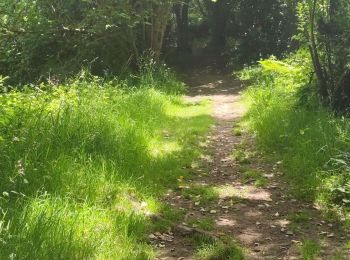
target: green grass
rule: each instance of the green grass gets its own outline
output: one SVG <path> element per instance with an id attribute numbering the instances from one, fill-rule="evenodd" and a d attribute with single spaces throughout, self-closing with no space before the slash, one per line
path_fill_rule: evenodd
<path id="1" fill-rule="evenodd" d="M 317 257 L 320 253 L 321 248 L 319 244 L 317 242 L 310 240 L 304 240 L 300 249 L 301 251 L 301 255 L 303 260 L 312 260 L 317 259 Z"/>
<path id="2" fill-rule="evenodd" d="M 306 223 L 309 221 L 312 216 L 310 213 L 306 212 L 295 212 L 297 213 L 292 213 L 288 214 L 287 219 L 295 223 L 301 224 Z"/>
<path id="3" fill-rule="evenodd" d="M 221 237 L 219 240 L 209 235 L 205 234 L 197 234 L 190 238 L 190 242 L 198 249 L 195 255 L 195 259 L 204 260 L 241 260 L 245 259 L 245 254 L 243 248 L 236 244 L 231 238 L 227 237 Z"/>
<path id="4" fill-rule="evenodd" d="M 204 218 L 200 219 L 192 219 L 188 221 L 188 224 L 191 226 L 195 226 L 202 230 L 209 231 L 211 231 L 215 229 L 215 220 L 211 218 Z"/>
<path id="5" fill-rule="evenodd" d="M 183 190 L 183 194 L 185 198 L 191 199 L 195 201 L 200 203 L 201 206 L 206 206 L 218 200 L 219 196 L 218 192 L 213 187 L 209 187 L 196 185 L 193 185 L 188 189 Z"/>
<path id="6" fill-rule="evenodd" d="M 255 186 L 261 188 L 266 187 L 268 183 L 268 179 L 267 178 L 263 176 L 263 173 L 257 170 L 253 169 L 248 169 L 241 168 L 241 170 L 243 169 L 242 176 L 244 181 L 254 181 Z"/>
<path id="7" fill-rule="evenodd" d="M 239 147 L 237 147 L 232 153 L 232 157 L 237 163 L 244 164 L 250 164 L 250 157 L 249 153 Z"/>
<path id="8" fill-rule="evenodd" d="M 159 199 L 168 188 L 175 188 L 178 177 L 188 175 L 183 168 L 190 165 L 200 153 L 198 144 L 207 132 L 212 121 L 210 103 L 205 101 L 192 105 L 185 104 L 179 96 L 160 91 L 148 86 L 125 91 L 126 82 L 105 82 L 100 79 L 93 79 L 89 82 L 77 81 L 65 86 L 51 87 L 43 87 L 39 90 L 26 90 L 0 94 L 0 259 L 108 259 L 154 259 L 154 253 L 147 240 L 147 234 L 154 228 L 161 228 L 161 223 L 155 226 L 151 222 L 151 214 L 161 214 L 170 221 L 179 218 L 179 212 L 173 212 L 162 204 Z M 173 83 L 171 93 L 175 92 Z M 165 81 L 156 84 L 167 84 Z M 159 89 L 167 89 L 163 85 Z"/>
<path id="9" fill-rule="evenodd" d="M 246 90 L 245 99 L 250 109 L 245 119 L 250 129 L 256 136 L 259 147 L 269 159 L 276 161 L 282 161 L 281 169 L 294 191 L 295 195 L 308 200 L 317 200 L 326 207 L 337 209 L 342 208 L 342 214 L 349 215 L 348 207 L 350 199 L 350 179 L 347 173 L 350 168 L 350 157 L 348 153 L 350 146 L 350 121 L 346 118 L 337 118 L 325 108 L 319 105 L 311 86 L 305 87 L 309 83 L 310 61 L 307 57 L 297 54 L 283 63 L 272 60 L 262 62 L 261 66 L 247 69 L 241 73 L 241 78 L 250 81 L 251 87 Z"/>
<path id="10" fill-rule="evenodd" d="M 306 228 L 306 227 L 310 228 L 313 225 L 311 221 L 310 223 L 310 219 L 312 219 L 312 214 L 308 212 L 297 212 L 293 213 L 289 213 L 287 216 L 287 219 L 291 222 L 288 226 L 288 229 L 291 231 L 295 232 L 299 232 Z"/>
<path id="11" fill-rule="evenodd" d="M 196 259 L 207 260 L 244 260 L 245 258 L 244 254 L 243 249 L 239 247 L 239 246 L 232 242 L 222 243 L 224 242 L 214 242 L 207 239 L 203 239 L 198 242 L 202 242 L 196 254 Z"/>
<path id="12" fill-rule="evenodd" d="M 177 209 L 176 209 L 166 204 L 163 205 L 160 206 L 162 207 L 158 210 L 158 214 L 163 218 L 157 218 L 157 220 L 152 222 L 150 227 L 149 230 L 152 230 L 153 234 L 155 232 L 160 232 L 165 233 L 169 231 L 169 227 L 173 226 L 174 223 L 182 219 L 185 213 L 184 211 Z"/>
<path id="13" fill-rule="evenodd" d="M 239 127 L 234 127 L 232 131 L 232 134 L 235 136 L 242 136 L 242 129 Z"/>

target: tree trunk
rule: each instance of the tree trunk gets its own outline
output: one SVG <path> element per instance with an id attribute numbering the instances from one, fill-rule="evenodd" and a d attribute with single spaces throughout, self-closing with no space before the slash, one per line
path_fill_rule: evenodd
<path id="1" fill-rule="evenodd" d="M 189 45 L 189 4 L 190 0 L 185 0 L 184 2 L 175 4 L 174 7 L 174 11 L 176 16 L 177 30 L 177 46 L 179 51 L 184 52 L 190 52 L 191 50 L 190 46 Z"/>
<path id="2" fill-rule="evenodd" d="M 350 98 L 350 87 L 349 89 L 350 83 L 350 70 L 347 70 L 343 75 L 337 84 L 335 90 L 333 94 L 332 103 L 332 108 L 339 114 L 345 114 L 350 111 L 349 110 Z"/>
<path id="3" fill-rule="evenodd" d="M 317 47 L 315 33 L 315 18 L 316 14 L 317 0 L 313 0 L 313 2 L 310 11 L 310 45 L 309 47 L 316 75 L 318 80 L 319 86 L 319 94 L 323 101 L 325 101 L 328 99 L 329 95 L 327 86 L 327 82 L 324 70 L 323 69 L 320 60 Z"/>
<path id="4" fill-rule="evenodd" d="M 153 13 L 151 19 L 151 23 L 149 33 L 149 47 L 154 53 L 156 57 L 156 58 L 160 56 L 161 50 L 162 49 L 165 32 L 171 11 L 171 2 L 169 1 L 163 1 L 165 2 L 160 2 L 156 4 L 153 4 L 152 7 Z"/>
<path id="5" fill-rule="evenodd" d="M 214 47 L 220 48 L 224 47 L 226 43 L 226 39 L 225 35 L 227 19 L 228 4 L 228 0 L 217 0 L 216 2 L 210 1 L 209 5 L 210 9 L 210 15 L 211 37 L 211 45 Z"/>

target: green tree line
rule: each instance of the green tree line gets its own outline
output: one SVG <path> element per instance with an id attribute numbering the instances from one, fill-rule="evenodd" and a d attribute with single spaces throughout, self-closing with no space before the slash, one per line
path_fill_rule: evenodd
<path id="1" fill-rule="evenodd" d="M 57 77 L 61 78 L 75 73 L 83 67 L 91 69 L 96 75 L 117 74 L 127 67 L 133 67 L 141 54 L 150 48 L 157 56 L 175 51 L 192 52 L 193 42 L 204 38 L 208 46 L 227 52 L 241 62 L 252 61 L 264 56 L 276 53 L 281 54 L 290 46 L 290 37 L 295 31 L 295 24 L 294 2 L 286 1 L 232 1 L 224 0 L 214 1 L 210 0 L 182 1 L 170 0 L 166 1 L 146 0 L 64 0 L 56 1 L 50 0 L 20 1 L 0 0 L 0 74 L 10 77 L 10 82 L 23 83 Z M 294 22 L 290 23 L 290 16 Z"/>
<path id="2" fill-rule="evenodd" d="M 93 74 L 101 76 L 110 75 L 118 75 L 125 70 L 137 68 L 137 61 L 144 52 L 150 50 L 154 53 L 155 58 L 173 53 L 190 53 L 194 50 L 196 42 L 201 42 L 203 47 L 214 50 L 227 56 L 232 64 L 250 64 L 272 55 L 283 58 L 287 53 L 301 49 L 308 49 L 315 73 L 309 77 L 311 82 L 315 79 L 320 100 L 338 111 L 342 111 L 348 107 L 350 92 L 346 87 L 350 80 L 348 69 L 349 41 L 349 2 L 345 0 L 257 0 L 163 0 L 65 0 L 56 1 L 50 0 L 20 1 L 0 0 L 0 74 L 10 78 L 6 81 L 14 84 L 49 80 L 62 80 L 75 74 L 83 68 L 89 68 Z"/>

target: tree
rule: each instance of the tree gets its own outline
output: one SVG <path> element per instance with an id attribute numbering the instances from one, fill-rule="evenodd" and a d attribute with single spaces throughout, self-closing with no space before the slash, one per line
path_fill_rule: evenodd
<path id="1" fill-rule="evenodd" d="M 311 0 L 313 1 L 309 1 L 309 17 L 310 21 L 309 22 L 310 29 L 309 43 L 309 47 L 312 60 L 314 66 L 315 72 L 317 76 L 319 84 L 319 93 L 322 99 L 325 100 L 328 98 L 327 82 L 326 81 L 325 73 L 322 67 L 320 60 L 319 53 L 316 42 L 315 29 L 315 23 L 318 0 Z"/>
<path id="2" fill-rule="evenodd" d="M 231 4 L 235 1 L 225 0 L 205 0 L 205 5 L 208 12 L 210 26 L 211 32 L 211 39 L 210 43 L 212 47 L 219 48 L 224 48 L 226 41 L 225 35 L 229 12 Z"/>
<path id="3" fill-rule="evenodd" d="M 20 0 L 16 1 L 6 0 L 0 0 L 0 74 L 10 76 L 9 82 L 15 83 L 42 80 L 54 76 L 63 79 L 67 76 L 76 74 L 82 67 L 87 67 L 95 74 L 100 75 L 117 73 L 127 65 L 131 63 L 136 63 L 139 53 L 150 48 L 156 57 L 160 55 L 166 26 L 169 20 L 173 1 L 147 0 L 110 0 L 92 1 L 70 0 L 40 0 L 32 1 Z"/>
<path id="4" fill-rule="evenodd" d="M 151 5 L 150 25 L 149 32 L 149 47 L 154 53 L 156 57 L 159 57 L 162 47 L 164 39 L 164 35 L 171 11 L 173 1 L 169 0 L 163 1 L 152 1 L 150 5 Z"/>
<path id="5" fill-rule="evenodd" d="M 189 45 L 189 6 L 190 0 L 184 0 L 183 2 L 179 2 L 174 4 L 174 12 L 176 16 L 177 34 L 177 46 L 179 51 L 184 52 L 189 52 L 191 49 Z"/>
<path id="6" fill-rule="evenodd" d="M 235 0 L 229 7 L 229 14 L 227 20 L 225 36 L 227 40 L 227 49 L 235 63 L 248 63 L 255 62 L 261 58 L 265 58 L 271 55 L 280 56 L 292 49 L 293 45 L 292 36 L 297 32 L 297 23 L 296 6 L 297 0 L 267 0 L 263 1 L 249 0 Z"/>
<path id="7" fill-rule="evenodd" d="M 301 42 L 308 45 L 317 81 L 317 88 L 320 99 L 324 104 L 329 105 L 338 112 L 347 110 L 350 103 L 350 90 L 348 86 L 350 82 L 350 72 L 348 68 L 348 57 L 350 53 L 348 32 L 350 31 L 350 3 L 345 0 L 329 0 L 325 1 L 315 0 L 305 0 L 299 3 L 298 13 L 300 23 L 299 27 L 301 32 L 298 37 Z"/>

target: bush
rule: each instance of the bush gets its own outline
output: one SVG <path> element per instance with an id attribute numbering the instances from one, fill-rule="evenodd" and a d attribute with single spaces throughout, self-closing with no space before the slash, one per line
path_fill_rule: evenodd
<path id="1" fill-rule="evenodd" d="M 102 2 L 94 1 L 83 1 L 69 0 L 65 1 L 41 0 L 31 1 L 21 0 L 17 1 L 7 0 L 1 0 L 0 5 L 1 12 L 0 17 L 0 32 L 1 36 L 0 47 L 0 74 L 10 76 L 11 84 L 33 82 L 53 77 L 63 80 L 76 74 L 83 66 L 89 68 L 95 75 L 114 74 L 118 73 L 127 65 L 131 58 L 136 56 L 136 28 L 145 17 L 146 13 L 135 10 L 133 4 L 126 0 L 107 0 Z"/>

